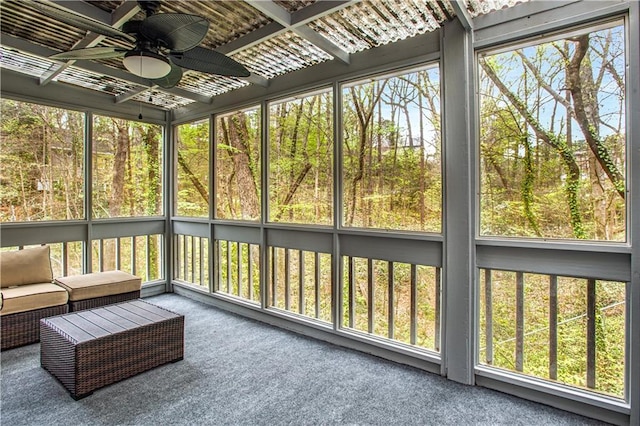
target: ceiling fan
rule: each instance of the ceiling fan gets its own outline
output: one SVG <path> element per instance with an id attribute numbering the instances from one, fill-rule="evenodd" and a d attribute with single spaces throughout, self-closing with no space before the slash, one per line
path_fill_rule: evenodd
<path id="1" fill-rule="evenodd" d="M 199 46 L 208 32 L 209 22 L 201 16 L 178 13 L 157 13 L 161 1 L 138 1 L 139 6 L 147 14 L 144 20 L 130 20 L 123 25 L 121 30 L 67 10 L 54 3 L 39 0 L 29 3 L 36 9 L 53 18 L 83 30 L 125 41 L 133 45 L 133 48 L 111 47 L 93 47 L 77 49 L 52 55 L 50 59 L 67 60 L 86 60 L 122 58 L 124 67 L 133 74 L 148 79 L 151 83 L 167 89 L 175 86 L 182 79 L 183 68 L 217 75 L 239 77 L 247 77 L 251 74 L 243 65 L 221 53 Z"/>

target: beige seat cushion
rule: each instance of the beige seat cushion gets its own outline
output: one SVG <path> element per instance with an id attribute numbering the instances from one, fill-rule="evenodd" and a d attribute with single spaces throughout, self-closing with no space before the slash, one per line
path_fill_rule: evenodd
<path id="1" fill-rule="evenodd" d="M 42 283 L 6 288 L 2 288 L 3 304 L 2 309 L 0 313 L 2 316 L 11 314 L 39 309 L 66 304 L 68 300 L 68 294 L 66 290 L 57 285 L 50 283 Z"/>
<path id="2" fill-rule="evenodd" d="M 102 272 L 73 276 L 56 278 L 56 283 L 65 288 L 68 292 L 70 301 L 76 301 L 136 291 L 140 290 L 141 286 L 141 279 L 124 271 L 112 271 Z"/>
<path id="3" fill-rule="evenodd" d="M 49 245 L 15 251 L 10 251 L 0 252 L 0 285 L 2 288 L 22 285 L 42 283 L 51 283 L 53 278 L 50 259 L 50 254 Z"/>

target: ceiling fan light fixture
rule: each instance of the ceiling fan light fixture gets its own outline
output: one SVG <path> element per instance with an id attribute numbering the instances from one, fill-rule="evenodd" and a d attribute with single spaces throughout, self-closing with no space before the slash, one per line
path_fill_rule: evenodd
<path id="1" fill-rule="evenodd" d="M 166 76 L 171 70 L 171 66 L 167 58 L 154 52 L 142 50 L 144 51 L 131 51 L 127 53 L 123 59 L 123 64 L 127 70 L 133 74 L 143 78 L 152 79 L 157 79 Z"/>

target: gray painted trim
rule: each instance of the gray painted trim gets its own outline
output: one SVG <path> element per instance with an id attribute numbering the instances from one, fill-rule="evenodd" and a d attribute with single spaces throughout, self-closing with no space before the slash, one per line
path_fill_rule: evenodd
<path id="1" fill-rule="evenodd" d="M 615 1 L 544 1 L 521 4 L 505 10 L 499 11 L 474 19 L 475 29 L 474 33 L 475 39 L 474 48 L 480 49 L 552 32 L 571 26 L 577 25 L 623 13 L 628 9 L 630 2 L 626 0 L 619 0 Z"/>
<path id="2" fill-rule="evenodd" d="M 630 4 L 628 23 L 628 60 L 627 91 L 628 113 L 626 118 L 627 122 L 628 153 L 627 182 L 630 202 L 628 220 L 628 225 L 631 231 L 630 240 L 632 245 L 631 256 L 631 279 L 629 283 L 629 288 L 627 314 L 628 333 L 627 362 L 628 397 L 631 402 L 631 411 L 630 424 L 640 425 L 640 119 L 640 3 L 636 1 Z"/>
<path id="3" fill-rule="evenodd" d="M 368 257 L 376 259 L 388 261 L 413 263 L 441 267 L 443 266 L 442 243 L 429 241 L 408 240 L 387 238 L 381 236 L 370 237 L 338 234 L 341 250 L 339 255 L 344 256 Z"/>
<path id="4" fill-rule="evenodd" d="M 93 254 L 92 245 L 93 236 L 92 231 L 93 209 L 93 199 L 92 197 L 93 191 L 93 113 L 94 112 L 90 111 L 85 114 L 85 135 L 84 168 L 84 187 L 85 217 L 87 225 L 86 238 L 83 243 L 83 273 L 92 272 L 92 258 Z"/>
<path id="5" fill-rule="evenodd" d="M 476 378 L 477 385 L 509 394 L 571 412 L 619 425 L 629 425 L 629 415 L 623 411 L 628 411 L 614 403 L 608 404 L 601 403 L 596 404 L 597 399 L 577 398 L 578 394 L 574 392 L 560 392 L 556 389 L 544 389 L 544 387 L 537 387 L 533 383 L 515 380 L 511 377 L 507 377 L 498 373 L 493 373 L 489 371 L 478 371 Z"/>
<path id="6" fill-rule="evenodd" d="M 270 246 L 285 247 L 295 249 L 321 252 L 328 253 L 332 253 L 333 237 L 331 233 L 324 234 L 316 232 L 295 231 L 274 229 L 267 229 L 267 239 Z"/>
<path id="7" fill-rule="evenodd" d="M 221 225 L 213 224 L 215 239 L 236 241 L 253 244 L 259 244 L 263 241 L 263 237 L 261 234 L 261 228 L 255 227 L 230 226 L 226 225 Z"/>
<path id="8" fill-rule="evenodd" d="M 93 220 L 92 225 L 92 239 L 98 239 L 115 238 L 120 237 L 146 235 L 149 234 L 163 234 L 165 230 L 165 218 L 159 218 L 151 219 L 149 218 L 123 218 L 116 221 L 105 221 Z"/>
<path id="9" fill-rule="evenodd" d="M 187 222 L 175 220 L 172 221 L 173 227 L 173 232 L 176 234 L 191 235 L 200 237 L 209 238 L 210 236 L 210 227 L 209 223 L 204 222 L 200 223 L 196 222 Z"/>
<path id="10" fill-rule="evenodd" d="M 605 250 L 598 252 L 591 252 L 563 250 L 564 251 L 516 247 L 477 246 L 477 267 L 484 268 L 519 271 L 546 274 L 553 274 L 564 276 L 584 277 L 625 282 L 630 280 L 630 258 L 629 254 L 612 253 Z"/>
<path id="11" fill-rule="evenodd" d="M 61 221 L 53 221 L 51 222 L 41 222 L 3 223 L 1 226 L 1 236 L 0 243 L 2 247 L 8 247 L 26 245 L 32 245 L 44 243 L 70 242 L 73 241 L 87 241 L 88 237 L 87 222 Z"/>
<path id="12" fill-rule="evenodd" d="M 141 287 L 141 298 L 144 298 L 158 295 L 166 293 L 166 281 L 161 281 L 146 283 Z"/>
<path id="13" fill-rule="evenodd" d="M 162 181 L 163 195 L 164 230 L 163 247 L 164 279 L 164 287 L 166 291 L 171 291 L 170 284 L 173 274 L 173 238 L 172 223 L 170 219 L 173 209 L 173 204 L 174 190 L 173 183 L 176 181 L 175 176 L 175 171 L 173 166 L 174 152 L 174 131 L 170 124 L 170 119 L 171 115 L 168 112 L 165 116 L 165 124 L 163 128 L 163 177 Z"/>
<path id="14" fill-rule="evenodd" d="M 474 325 L 476 321 L 474 292 L 475 274 L 475 258 L 473 248 L 475 216 L 474 202 L 475 192 L 475 115 L 473 91 L 473 51 L 470 33 L 466 32 L 458 20 L 447 22 L 444 26 L 442 42 L 443 59 L 442 63 L 443 91 L 442 95 L 444 132 L 443 145 L 445 171 L 444 176 L 444 220 L 445 240 L 444 247 L 443 324 L 443 352 L 446 361 L 447 377 L 452 380 L 467 384 L 473 384 L 474 351 L 476 335 Z"/>

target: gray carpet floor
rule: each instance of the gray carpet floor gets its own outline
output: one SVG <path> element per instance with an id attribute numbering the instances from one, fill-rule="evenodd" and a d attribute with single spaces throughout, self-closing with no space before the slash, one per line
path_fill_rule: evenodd
<path id="1" fill-rule="evenodd" d="M 185 359 L 177 363 L 165 365 L 96 391 L 93 395 L 75 402 L 60 384 L 39 365 L 39 343 L 1 353 L 1 393 L 0 420 L 2 425 L 255 425 L 306 425 L 329 424 L 375 425 L 593 425 L 602 423 L 487 389 L 461 385 L 423 371 L 305 337 L 231 314 L 181 296 L 166 294 L 146 300 L 185 315 Z"/>

